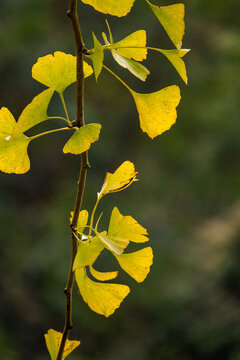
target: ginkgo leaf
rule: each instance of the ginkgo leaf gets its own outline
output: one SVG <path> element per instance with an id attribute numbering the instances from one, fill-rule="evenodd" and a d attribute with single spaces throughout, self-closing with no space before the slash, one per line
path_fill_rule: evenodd
<path id="1" fill-rule="evenodd" d="M 118 271 L 108 272 L 100 272 L 96 270 L 91 266 L 89 267 L 91 275 L 96 279 L 100 281 L 107 281 L 115 279 L 118 275 Z"/>
<path id="2" fill-rule="evenodd" d="M 84 266 L 92 265 L 100 254 L 104 247 L 103 243 L 101 242 L 97 236 L 92 238 L 91 237 L 90 241 L 79 241 L 77 254 L 76 255 L 73 266 L 73 271 L 80 268 Z"/>
<path id="3" fill-rule="evenodd" d="M 58 353 L 62 337 L 62 333 L 59 332 L 52 329 L 51 329 L 44 335 L 47 347 L 47 348 L 51 357 L 51 360 L 56 360 L 57 358 Z M 75 349 L 80 345 L 80 341 L 77 341 L 67 340 L 65 346 L 63 354 L 63 360 Z"/>
<path id="4" fill-rule="evenodd" d="M 152 10 L 164 28 L 167 33 L 169 37 L 177 48 L 180 49 L 182 45 L 182 39 L 184 34 L 185 28 L 184 16 L 185 14 L 185 6 L 181 3 L 172 5 L 164 6 L 156 6 L 152 4 L 147 0 L 146 0 Z"/>
<path id="5" fill-rule="evenodd" d="M 113 174 L 109 173 L 107 173 L 101 190 L 98 194 L 98 197 L 101 197 L 109 193 L 117 192 L 123 190 L 133 183 L 132 182 L 136 179 L 137 173 L 135 170 L 134 164 L 130 161 L 126 161 L 121 164 Z"/>
<path id="6" fill-rule="evenodd" d="M 124 239 L 111 237 L 107 235 L 99 234 L 98 235 L 99 238 L 107 248 L 108 249 L 113 252 L 119 255 L 121 255 L 126 247 L 128 246 L 129 242 L 128 240 Z"/>
<path id="7" fill-rule="evenodd" d="M 125 285 L 104 283 L 95 282 L 88 278 L 86 271 L 83 267 L 82 269 L 76 270 L 75 274 L 77 283 L 81 294 L 84 300 L 92 310 L 99 314 L 109 317 L 120 305 L 123 300 L 128 294 L 130 291 L 129 287 Z"/>
<path id="8" fill-rule="evenodd" d="M 95 123 L 91 124 L 89 124 L 81 127 L 77 130 L 75 132 L 64 146 L 63 151 L 64 153 L 79 154 L 80 154 L 88 150 L 93 142 L 96 142 L 99 138 L 100 130 L 102 125 Z"/>
<path id="9" fill-rule="evenodd" d="M 172 64 L 185 83 L 187 84 L 188 80 L 187 76 L 186 67 L 184 62 L 182 59 L 182 57 L 190 51 L 189 49 L 178 49 L 170 50 L 154 49 L 162 53 Z"/>
<path id="10" fill-rule="evenodd" d="M 125 272 L 126 272 L 139 283 L 144 281 L 144 280 L 147 276 L 150 270 L 150 266 L 152 265 L 153 261 L 153 255 L 152 248 L 148 247 L 132 253 L 119 255 L 114 254 L 119 264 Z"/>
<path id="11" fill-rule="evenodd" d="M 92 6 L 98 11 L 103 13 L 120 17 L 127 15 L 130 11 L 132 7 L 135 0 L 85 0 L 80 0 L 84 3 Z"/>
<path id="12" fill-rule="evenodd" d="M 145 48 L 146 44 L 146 31 L 144 30 L 138 30 L 121 40 L 111 45 L 111 48 L 115 50 L 118 54 L 125 57 L 129 59 L 132 59 L 137 61 L 141 61 L 147 58 L 147 48 Z M 143 47 L 142 49 L 134 48 L 135 47 Z M 132 46 L 133 48 L 130 47 Z M 117 48 L 120 47 L 119 49 Z"/>
<path id="13" fill-rule="evenodd" d="M 178 86 L 174 85 L 162 89 L 153 93 L 143 94 L 137 93 L 130 89 L 131 93 L 133 97 L 139 114 L 140 126 L 143 132 L 146 132 L 152 139 L 157 136 L 170 129 L 172 125 L 176 122 L 177 115 L 176 108 L 179 103 L 181 98 L 180 94 L 180 90 Z"/>
<path id="14" fill-rule="evenodd" d="M 89 215 L 87 210 L 81 210 L 79 214 L 77 227 L 77 231 L 81 234 L 83 233 L 88 221 L 88 217 Z M 71 223 L 72 223 L 73 216 L 73 212 L 71 212 L 70 224 Z"/>
<path id="15" fill-rule="evenodd" d="M 125 57 L 117 53 L 116 51 L 112 50 L 112 55 L 115 60 L 118 64 L 124 68 L 128 69 L 132 74 L 138 78 L 143 81 L 145 81 L 150 72 L 146 67 L 139 63 L 131 59 Z"/>
<path id="16" fill-rule="evenodd" d="M 76 81 L 76 57 L 70 54 L 66 54 L 62 52 L 58 51 L 53 54 L 55 55 L 50 54 L 45 56 L 38 59 L 37 63 L 33 65 L 32 72 L 32 76 L 34 79 L 60 93 L 62 93 L 65 89 L 67 87 Z M 86 77 L 90 76 L 93 72 L 92 67 L 85 62 L 84 63 L 84 76 Z"/>
<path id="17" fill-rule="evenodd" d="M 10 174 L 11 173 L 22 174 L 27 172 L 30 168 L 30 161 L 27 153 L 27 149 L 30 141 L 23 133 L 13 137 L 12 134 L 14 128 L 16 124 L 16 122 L 12 114 L 7 108 L 3 107 L 0 111 L 0 171 L 2 171 Z"/>
<path id="18" fill-rule="evenodd" d="M 136 221 L 133 217 L 129 216 L 125 216 L 120 213 L 117 207 L 114 207 L 114 208 L 111 215 L 107 236 L 112 239 L 130 241 L 137 243 L 143 243 L 149 240 L 147 236 L 148 235 L 147 230 Z"/>
<path id="19" fill-rule="evenodd" d="M 52 89 L 47 89 L 35 97 L 34 98 L 31 103 L 27 105 L 21 114 L 17 123 L 13 130 L 13 135 L 17 135 L 24 132 L 34 126 L 43 121 L 47 120 L 48 117 L 47 112 L 48 106 L 54 92 L 54 90 Z"/>
<path id="20" fill-rule="evenodd" d="M 102 70 L 103 63 L 104 57 L 103 47 L 101 43 L 99 42 L 94 33 L 93 32 L 94 48 L 94 52 L 90 57 L 93 63 L 93 67 L 95 75 L 96 81 Z"/>

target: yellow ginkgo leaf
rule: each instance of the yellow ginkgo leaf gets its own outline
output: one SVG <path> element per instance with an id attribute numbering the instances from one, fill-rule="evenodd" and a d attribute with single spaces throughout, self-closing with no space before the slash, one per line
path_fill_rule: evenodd
<path id="1" fill-rule="evenodd" d="M 14 128 L 16 124 L 14 117 L 8 109 L 3 107 L 0 111 L 0 171 L 2 171 L 10 174 L 11 173 L 22 174 L 27 172 L 30 168 L 30 161 L 27 153 L 27 149 L 30 141 L 23 133 L 13 137 L 12 134 Z"/>
<path id="2" fill-rule="evenodd" d="M 102 125 L 95 123 L 91 124 L 89 124 L 81 127 L 77 130 L 75 132 L 64 146 L 63 151 L 64 153 L 79 154 L 80 154 L 88 150 L 93 142 L 96 142 L 99 138 L 100 130 Z"/>
<path id="3" fill-rule="evenodd" d="M 125 16 L 131 9 L 135 0 L 85 0 L 80 0 L 84 3 L 92 6 L 98 11 L 103 13 L 112 15 L 120 17 Z"/>
<path id="4" fill-rule="evenodd" d="M 76 270 L 75 274 L 77 283 L 81 294 L 84 300 L 92 310 L 99 314 L 109 317 L 120 305 L 123 300 L 128 294 L 130 291 L 129 287 L 125 285 L 116 284 L 102 283 L 96 282 L 89 279 L 84 268 Z"/>
<path id="5" fill-rule="evenodd" d="M 129 161 L 125 161 L 125 162 L 121 164 L 119 168 L 112 174 L 113 173 L 107 173 L 101 190 L 98 194 L 98 197 L 101 197 L 109 193 L 111 193 L 123 190 L 129 186 L 136 179 L 137 173 L 135 170 L 134 164 L 133 163 Z"/>
<path id="6" fill-rule="evenodd" d="M 126 247 L 128 246 L 129 242 L 129 241 L 123 238 L 120 238 L 112 237 L 108 235 L 98 234 L 99 239 L 102 241 L 106 248 L 115 253 L 119 255 L 121 255 Z"/>
<path id="7" fill-rule="evenodd" d="M 58 353 L 62 337 L 62 333 L 59 332 L 52 329 L 51 329 L 44 335 L 47 347 L 47 348 L 51 357 L 51 360 L 56 360 L 57 358 Z M 77 341 L 67 340 L 65 346 L 63 354 L 63 360 L 75 349 L 80 345 L 80 341 Z"/>
<path id="8" fill-rule="evenodd" d="M 76 255 L 73 266 L 73 271 L 80 268 L 84 266 L 92 265 L 100 254 L 104 247 L 103 243 L 102 243 L 98 237 L 94 237 L 87 241 L 79 241 L 77 254 Z"/>
<path id="9" fill-rule="evenodd" d="M 177 115 L 176 108 L 179 103 L 181 98 L 180 94 L 180 90 L 178 86 L 174 85 L 162 89 L 153 93 L 143 94 L 137 93 L 130 89 L 131 93 L 133 97 L 139 114 L 140 126 L 143 132 L 146 132 L 152 139 L 157 136 L 170 129 L 172 125 L 176 122 Z"/>
<path id="10" fill-rule="evenodd" d="M 115 279 L 118 275 L 118 271 L 108 272 L 100 272 L 96 270 L 91 266 L 89 267 L 91 275 L 96 279 L 100 281 L 107 281 Z"/>
<path id="11" fill-rule="evenodd" d="M 184 62 L 182 59 L 182 57 L 190 51 L 189 49 L 179 49 L 169 50 L 155 49 L 158 51 L 162 53 L 172 64 L 185 83 L 187 84 L 188 80 L 187 76 L 186 67 Z"/>
<path id="12" fill-rule="evenodd" d="M 31 103 L 27 105 L 20 116 L 18 121 L 15 126 L 13 130 L 13 135 L 17 135 L 24 132 L 34 126 L 41 122 L 45 121 L 48 117 L 47 112 L 48 106 L 54 92 L 55 91 L 51 89 L 47 89 L 35 97 L 34 98 Z"/>
<path id="13" fill-rule="evenodd" d="M 133 217 L 129 216 L 123 216 L 119 211 L 117 207 L 114 207 L 114 208 L 111 215 L 107 236 L 111 239 L 130 241 L 137 243 L 143 243 L 149 240 L 147 236 L 148 235 L 147 230 L 138 223 Z"/>
<path id="14" fill-rule="evenodd" d="M 50 54 L 45 56 L 38 59 L 37 63 L 33 65 L 32 72 L 32 77 L 36 80 L 43 84 L 60 93 L 62 93 L 65 89 L 67 87 L 76 81 L 76 57 L 70 54 L 66 54 L 62 52 L 58 51 L 53 54 L 55 55 Z M 85 62 L 84 63 L 84 76 L 86 77 L 90 76 L 93 72 L 92 67 Z"/>
<path id="15" fill-rule="evenodd" d="M 93 32 L 94 48 L 94 52 L 90 57 L 92 61 L 96 80 L 97 80 L 102 70 L 103 63 L 104 57 L 104 53 L 102 44 L 99 42 L 94 33 Z"/>
<path id="16" fill-rule="evenodd" d="M 145 48 L 146 44 L 146 31 L 144 30 L 138 30 L 121 40 L 111 45 L 111 49 L 115 49 L 115 50 L 118 54 L 130 59 L 136 60 L 137 61 L 141 61 L 147 58 L 147 49 Z M 142 47 L 144 48 L 143 49 L 134 48 L 135 47 Z M 132 45 L 133 48 L 131 48 Z"/>
<path id="17" fill-rule="evenodd" d="M 78 219 L 77 230 L 80 234 L 83 233 L 88 221 L 88 217 L 89 215 L 87 210 L 84 210 L 80 211 Z M 70 224 L 71 223 L 72 223 L 73 216 L 73 212 L 71 212 Z"/>
<path id="18" fill-rule="evenodd" d="M 150 270 L 150 266 L 152 265 L 153 261 L 153 254 L 151 246 L 146 248 L 142 249 L 139 251 L 127 254 L 119 255 L 114 254 L 119 264 L 125 272 L 126 272 L 139 283 L 143 281 L 144 281 Z"/>
<path id="19" fill-rule="evenodd" d="M 184 17 L 185 13 L 185 6 L 181 3 L 172 5 L 164 6 L 156 6 L 152 4 L 147 0 L 146 0 L 152 10 L 164 28 L 167 33 L 169 37 L 177 48 L 180 49 L 182 45 L 182 39 L 184 35 L 185 27 Z"/>

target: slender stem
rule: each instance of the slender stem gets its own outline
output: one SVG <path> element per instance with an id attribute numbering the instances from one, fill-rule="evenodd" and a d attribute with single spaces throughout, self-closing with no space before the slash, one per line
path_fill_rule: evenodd
<path id="1" fill-rule="evenodd" d="M 96 202 L 92 212 L 90 221 L 89 230 L 88 238 L 90 238 L 92 230 L 93 223 L 94 217 L 99 201 L 100 201 L 100 197 L 99 197 Z"/>
<path id="2" fill-rule="evenodd" d="M 68 123 L 68 120 L 66 118 L 58 116 L 52 116 L 47 118 L 49 119 L 47 120 L 59 119 L 64 121 Z"/>
<path id="3" fill-rule="evenodd" d="M 66 116 L 68 125 L 72 126 L 71 125 L 71 120 L 70 122 L 69 117 L 65 101 L 63 94 L 64 93 L 59 93 L 63 106 Z"/>
<path id="4" fill-rule="evenodd" d="M 84 152 L 81 156 L 81 165 L 79 178 L 78 182 L 76 199 L 73 217 L 71 225 L 72 231 L 72 256 L 70 268 L 67 283 L 64 292 L 66 296 L 65 321 L 61 342 L 56 360 L 62 360 L 65 346 L 70 330 L 72 327 L 72 292 L 74 279 L 73 264 L 78 248 L 78 241 L 76 237 L 79 214 L 81 208 L 85 185 L 87 172 L 90 167 L 88 160 L 88 153 Z M 77 127 L 85 126 L 84 113 L 84 83 L 83 60 L 84 45 L 80 28 L 77 10 L 77 0 L 70 0 L 69 9 L 67 13 L 71 21 L 75 39 L 77 62 L 77 111 L 75 123 Z"/>
<path id="5" fill-rule="evenodd" d="M 53 133 L 60 131 L 70 130 L 70 128 L 68 127 L 63 127 L 65 128 L 60 128 L 51 130 L 38 134 L 34 136 L 30 137 L 29 138 L 30 141 L 38 138 L 45 135 Z"/>
<path id="6" fill-rule="evenodd" d="M 133 91 L 122 79 L 111 70 L 107 67 L 104 65 L 103 64 L 103 68 L 104 68 L 110 73 L 124 85 L 132 94 L 133 92 Z"/>

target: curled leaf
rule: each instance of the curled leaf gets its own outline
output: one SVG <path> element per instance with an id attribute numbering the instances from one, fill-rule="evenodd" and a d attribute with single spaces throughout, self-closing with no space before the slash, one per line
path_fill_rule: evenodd
<path id="1" fill-rule="evenodd" d="M 107 173 L 101 190 L 98 194 L 98 197 L 101 197 L 107 194 L 120 191 L 125 189 L 132 184 L 132 182 L 136 179 L 137 173 L 135 170 L 134 164 L 133 163 L 129 161 L 125 161 L 125 162 L 121 164 L 113 174 L 109 173 Z"/>
<path id="2" fill-rule="evenodd" d="M 151 247 L 148 247 L 132 253 L 119 255 L 114 254 L 119 264 L 125 272 L 126 272 L 133 278 L 138 282 L 143 282 L 147 276 L 150 270 L 150 266 L 152 265 L 153 261 L 153 253 Z"/>
<path id="3" fill-rule="evenodd" d="M 107 249 L 119 255 L 121 255 L 126 247 L 128 246 L 129 242 L 129 241 L 123 238 L 115 238 L 108 235 L 98 234 L 99 239 L 100 239 Z"/>
<path id="4" fill-rule="evenodd" d="M 140 79 L 140 80 L 145 81 L 150 72 L 146 67 L 136 61 L 133 60 L 123 56 L 116 52 L 117 51 L 112 50 L 112 55 L 115 60 L 119 65 L 128 70 L 135 76 Z"/>
<path id="5" fill-rule="evenodd" d="M 76 81 L 76 57 L 70 54 L 66 54 L 62 52 L 58 51 L 53 54 L 55 55 L 50 54 L 39 58 L 37 62 L 32 69 L 32 77 L 36 80 L 50 88 L 57 91 L 57 92 L 62 93 L 65 89 L 67 87 Z M 90 76 L 93 72 L 92 67 L 85 62 L 84 63 L 84 76 L 86 77 Z"/>
<path id="6" fill-rule="evenodd" d="M 127 14 L 131 9 L 135 0 L 85 0 L 80 0 L 84 3 L 92 6 L 98 11 L 103 13 L 120 17 L 127 15 Z"/>
<path id="7" fill-rule="evenodd" d="M 79 289 L 84 301 L 87 303 L 91 310 L 95 311 L 97 313 L 108 317 L 115 312 L 115 311 L 120 305 L 123 300 L 128 294 L 130 291 L 129 287 L 125 285 L 117 284 L 101 283 L 93 281 L 88 277 L 84 268 L 78 269 L 75 273 L 76 279 Z"/>
<path id="8" fill-rule="evenodd" d="M 2 171 L 10 174 L 11 173 L 22 174 L 27 172 L 30 168 L 30 161 L 27 153 L 27 149 L 30 141 L 24 134 L 20 134 L 16 136 L 12 136 L 13 130 L 16 124 L 14 117 L 8 109 L 3 107 L 0 111 L 0 171 Z"/>
<path id="9" fill-rule="evenodd" d="M 34 98 L 31 103 L 27 105 L 21 114 L 16 125 L 13 130 L 13 134 L 14 136 L 24 132 L 34 126 L 48 119 L 47 110 L 54 91 L 53 89 L 47 89 L 35 97 Z"/>
<path id="10" fill-rule="evenodd" d="M 100 272 L 96 270 L 91 266 L 89 267 L 91 275 L 96 279 L 100 281 L 107 281 L 115 279 L 118 275 L 118 271 L 108 272 Z"/>
<path id="11" fill-rule="evenodd" d="M 59 332 L 52 329 L 51 329 L 44 335 L 47 347 L 47 348 L 51 357 L 51 360 L 56 360 L 57 358 L 58 353 L 62 337 L 62 333 Z M 80 341 L 77 341 L 67 340 L 65 346 L 63 354 L 63 360 L 75 349 L 80 345 Z"/>
<path id="12" fill-rule="evenodd" d="M 92 61 L 96 80 L 97 80 L 102 70 L 103 63 L 104 57 L 104 53 L 102 44 L 99 42 L 94 33 L 93 32 L 94 48 L 94 52 L 90 57 Z"/>
<path id="13" fill-rule="evenodd" d="M 93 142 L 96 142 L 99 138 L 100 130 L 102 125 L 95 123 L 91 124 L 89 124 L 81 127 L 77 130 L 75 132 L 65 145 L 62 152 L 67 153 L 76 154 L 80 154 L 88 150 Z"/>

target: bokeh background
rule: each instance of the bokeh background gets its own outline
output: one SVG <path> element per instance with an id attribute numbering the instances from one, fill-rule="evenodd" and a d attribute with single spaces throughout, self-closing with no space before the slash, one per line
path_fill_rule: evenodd
<path id="1" fill-rule="evenodd" d="M 139 182 L 121 193 L 106 197 L 99 209 L 105 213 L 102 225 L 106 224 L 113 206 L 117 205 L 122 213 L 131 215 L 148 228 L 155 257 L 151 273 L 143 284 L 137 284 L 127 275 L 120 275 L 120 281 L 130 285 L 131 293 L 112 317 L 106 319 L 90 311 L 74 288 L 74 327 L 70 338 L 81 339 L 82 345 L 72 355 L 72 360 L 193 360 L 240 360 L 240 143 L 239 98 L 240 40 L 239 23 L 240 3 L 235 0 L 190 0 L 186 3 L 186 33 L 182 47 L 193 49 L 185 58 L 190 84 L 186 87 L 169 62 L 159 54 L 150 53 L 146 63 L 153 75 L 143 84 L 125 71 L 117 68 L 107 56 L 106 61 L 131 87 L 140 92 L 151 92 L 168 85 L 177 84 L 181 87 L 182 101 L 178 108 L 178 120 L 171 130 L 153 141 L 140 131 L 136 109 L 132 99 L 120 83 L 104 71 L 96 85 L 93 76 L 86 81 L 86 121 L 99 122 L 103 125 L 100 141 L 92 146 L 90 153 L 91 168 L 84 200 L 84 208 L 91 209 L 106 171 L 112 171 L 125 160 L 133 161 L 139 174 Z M 3 360 L 49 359 L 42 336 L 50 327 L 62 332 L 64 318 L 64 291 L 70 259 L 70 231 L 68 225 L 69 212 L 73 209 L 80 158 L 62 154 L 62 148 L 68 137 L 61 133 L 36 140 L 30 147 L 31 171 L 21 176 L 0 173 L 0 353 Z M 31 78 L 31 67 L 39 57 L 58 50 L 75 53 L 70 21 L 65 15 L 68 5 L 68 0 L 0 0 L 0 106 L 7 106 L 17 119 L 23 109 L 44 87 Z M 115 39 L 119 40 L 135 30 L 147 29 L 149 45 L 164 48 L 173 48 L 164 31 L 143 0 L 138 0 L 130 14 L 125 18 L 108 17 Z M 91 30 L 100 38 L 102 31 L 106 31 L 105 16 L 97 13 L 91 7 L 81 4 L 79 10 L 82 29 L 86 45 L 92 47 Z M 72 119 L 75 113 L 75 89 L 72 85 L 65 94 Z M 51 115 L 62 113 L 56 96 L 50 108 Z M 98 268 L 112 269 L 109 259 L 102 259 Z M 36 127 L 33 132 L 45 130 L 46 123 Z M 162 0 L 154 4 L 170 4 L 175 2 Z"/>

